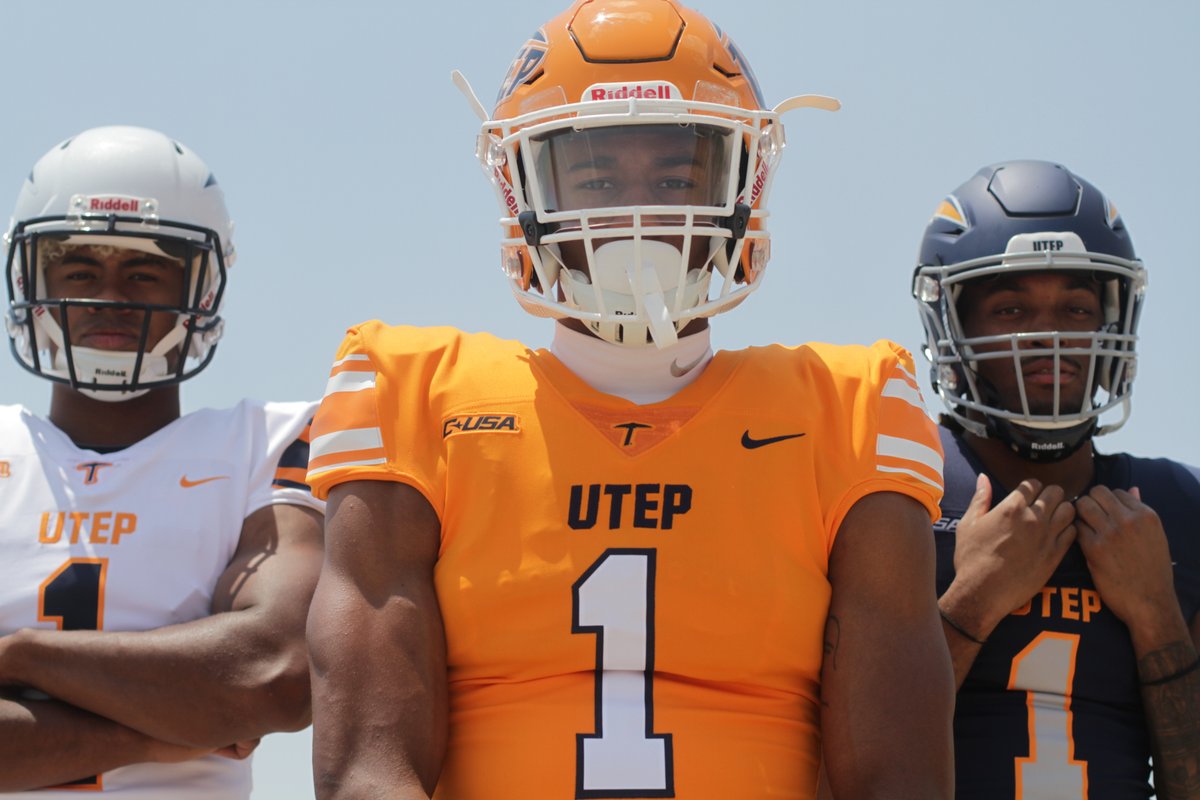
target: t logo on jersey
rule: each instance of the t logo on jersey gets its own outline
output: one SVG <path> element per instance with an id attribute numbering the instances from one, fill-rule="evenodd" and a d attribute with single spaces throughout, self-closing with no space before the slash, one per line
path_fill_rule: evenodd
<path id="1" fill-rule="evenodd" d="M 113 463 L 105 462 L 84 462 L 76 465 L 76 470 L 85 473 L 84 482 L 85 485 L 90 485 L 98 482 L 98 473 L 101 467 L 111 467 Z"/>
<path id="2" fill-rule="evenodd" d="M 628 422 L 612 426 L 616 429 L 621 429 L 625 431 L 624 439 L 622 446 L 627 447 L 631 446 L 634 442 L 635 431 L 642 429 L 651 429 L 654 427 L 647 424 L 635 422 Z"/>
<path id="3" fill-rule="evenodd" d="M 469 433 L 520 433 L 519 419 L 517 415 L 505 412 L 489 412 L 481 414 L 459 415 L 446 418 L 443 422 L 442 434 L 444 439 L 454 434 Z"/>

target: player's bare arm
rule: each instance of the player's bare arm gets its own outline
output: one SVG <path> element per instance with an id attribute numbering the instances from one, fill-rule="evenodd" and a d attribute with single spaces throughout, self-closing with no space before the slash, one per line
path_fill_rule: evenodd
<path id="1" fill-rule="evenodd" d="M 212 752 L 212 748 L 190 748 L 159 741 L 117 723 L 55 700 L 22 698 L 17 692 L 0 692 L 0 762 L 5 766 L 0 772 L 0 792 L 21 791 L 62 784 L 132 763 L 184 761 Z M 69 759 L 63 757 L 64 752 L 72 753 Z"/>
<path id="2" fill-rule="evenodd" d="M 431 795 L 438 779 L 445 748 L 447 725 L 446 660 L 444 634 L 433 578 L 440 540 L 440 523 L 433 508 L 418 491 L 406 484 L 357 480 L 336 486 L 329 494 L 326 559 L 309 617 L 308 636 L 312 666 L 314 733 L 314 776 L 318 798 L 424 798 Z"/>
<path id="3" fill-rule="evenodd" d="M 321 566 L 321 516 L 312 510 L 290 505 L 274 505 L 258 510 L 245 520 L 237 551 L 217 584 L 211 616 L 154 630 L 131 632 L 22 630 L 0 641 L 0 682 L 36 688 L 59 700 L 167 742 L 192 748 L 223 748 L 242 741 L 241 754 L 253 747 L 252 740 L 272 731 L 302 729 L 310 720 L 307 666 L 303 635 L 306 610 Z"/>
<path id="4" fill-rule="evenodd" d="M 1032 478 L 1022 481 L 1015 490 L 991 509 L 992 489 L 988 476 L 980 474 L 970 506 L 958 526 L 954 553 L 955 579 L 939 600 L 943 628 L 953 661 L 956 685 L 960 688 L 983 642 L 1004 617 L 1025 604 L 1043 587 L 1075 538 L 1075 510 L 1060 486 L 1046 486 Z"/>
<path id="5" fill-rule="evenodd" d="M 933 592 L 934 557 L 927 513 L 916 501 L 895 493 L 876 493 L 857 501 L 842 523 L 830 556 L 829 579 L 833 589 L 826 633 L 826 650 L 822 674 L 822 735 L 825 764 L 833 796 L 849 798 L 884 797 L 928 800 L 953 796 L 952 717 L 954 686 Z"/>
<path id="6" fill-rule="evenodd" d="M 1167 539 L 1157 514 L 1141 501 L 1137 488 L 1128 492 L 1097 486 L 1076 502 L 1079 512 L 1079 540 L 1102 600 L 1128 626 L 1137 662 L 1155 762 L 1155 789 L 1160 799 L 1200 798 L 1200 669 L 1196 669 L 1197 649 L 1193 634 L 1184 620 L 1175 591 Z"/>

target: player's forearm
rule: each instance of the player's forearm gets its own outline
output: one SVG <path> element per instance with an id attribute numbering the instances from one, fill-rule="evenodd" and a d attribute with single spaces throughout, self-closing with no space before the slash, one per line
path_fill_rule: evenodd
<path id="1" fill-rule="evenodd" d="M 0 693 L 0 792 L 28 790 L 66 783 L 130 764 L 154 760 L 153 742 L 150 738 L 104 718 L 54 700 L 31 700 Z"/>
<path id="2" fill-rule="evenodd" d="M 961 687 L 979 653 L 983 642 L 1004 616 L 1003 612 L 988 602 L 988 595 L 964 586 L 957 578 L 937 602 L 942 619 L 942 628 L 952 662 L 956 690 Z"/>
<path id="3" fill-rule="evenodd" d="M 274 731 L 300 729 L 309 722 L 307 662 L 300 630 L 289 636 L 285 630 L 276 629 L 254 609 L 216 615 L 156 630 L 129 632 L 24 630 L 0 641 L 0 680 L 37 688 L 51 696 L 167 742 L 196 747 L 219 747 Z"/>
<path id="4" fill-rule="evenodd" d="M 376 610 L 352 592 L 342 593 L 333 588 L 336 578 L 322 577 L 309 618 L 308 637 L 312 669 L 314 740 L 314 771 L 317 795 L 322 800 L 374 797 L 425 797 L 431 795 L 438 779 L 445 750 L 447 710 L 445 644 L 436 599 L 431 593 L 418 605 L 413 598 L 394 598 Z"/>
<path id="5" fill-rule="evenodd" d="M 982 644 L 1003 616 L 987 604 L 983 595 L 963 588 L 956 580 L 938 600 L 942 629 L 950 655 L 953 668 L 956 692 L 962 686 L 981 649 Z"/>
<path id="6" fill-rule="evenodd" d="M 1190 669 L 1196 664 L 1197 652 L 1191 640 L 1186 638 L 1148 653 L 1139 654 L 1138 670 L 1154 759 L 1154 782 L 1157 795 L 1161 800 L 1197 800 L 1200 796 L 1200 669 Z"/>

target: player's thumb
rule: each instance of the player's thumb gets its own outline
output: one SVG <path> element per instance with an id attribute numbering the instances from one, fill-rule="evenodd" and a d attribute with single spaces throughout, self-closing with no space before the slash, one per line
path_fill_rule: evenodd
<path id="1" fill-rule="evenodd" d="M 991 508 L 992 488 L 989 478 L 982 473 L 977 476 L 975 492 L 972 496 L 963 518 L 969 517 L 973 519 L 983 515 Z"/>

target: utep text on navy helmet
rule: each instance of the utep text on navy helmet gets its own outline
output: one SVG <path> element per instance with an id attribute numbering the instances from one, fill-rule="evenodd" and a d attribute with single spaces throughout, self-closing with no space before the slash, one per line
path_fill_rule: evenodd
<path id="1" fill-rule="evenodd" d="M 923 235 L 913 286 L 927 337 L 926 354 L 931 364 L 931 383 L 952 417 L 974 435 L 998 438 L 1029 460 L 1054 461 L 1070 455 L 1092 436 L 1117 430 L 1128 418 L 1136 361 L 1136 332 L 1147 276 L 1116 207 L 1094 186 L 1058 164 L 1040 161 L 1009 161 L 985 167 L 941 202 Z M 1098 282 L 1103 321 L 1095 331 L 1020 331 L 1000 335 L 967 337 L 958 304 L 965 283 L 1032 271 L 1082 271 Z M 1052 358 L 1055 375 L 1067 363 L 1086 379 L 1081 400 L 1067 400 L 1055 386 L 1052 403 L 1040 408 L 1029 402 L 1021 365 Z M 982 361 L 1006 361 L 1016 373 L 1019 399 L 1003 402 L 992 384 L 979 373 Z M 1113 411 L 1103 425 L 1101 415 Z"/>

